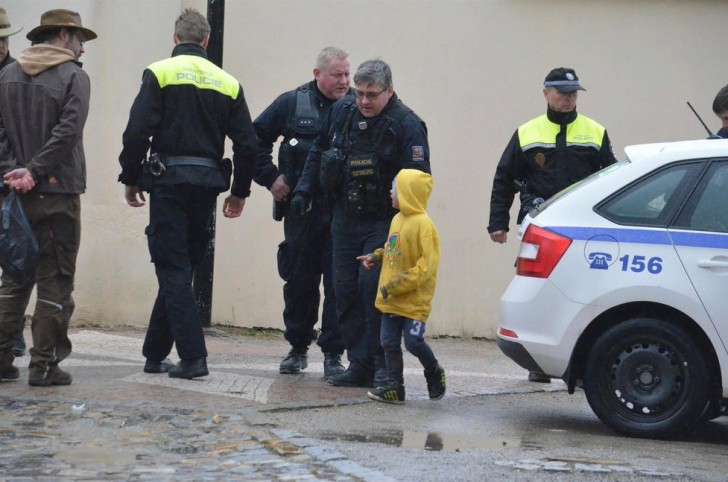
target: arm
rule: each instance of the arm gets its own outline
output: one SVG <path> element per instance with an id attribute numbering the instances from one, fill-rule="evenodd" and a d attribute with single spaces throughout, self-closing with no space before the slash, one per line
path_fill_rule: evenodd
<path id="1" fill-rule="evenodd" d="M 613 148 L 607 132 L 605 129 L 601 147 L 599 153 L 600 164 L 600 168 L 603 168 L 609 165 L 616 163 L 618 161 L 614 155 Z"/>
<path id="2" fill-rule="evenodd" d="M 272 153 L 275 142 L 283 135 L 288 115 L 289 93 L 280 96 L 256 118 L 253 123 L 258 141 L 258 152 L 256 161 L 254 182 L 267 188 L 271 193 L 276 201 L 283 202 L 290 190 L 284 175 L 272 160 Z"/>
<path id="3" fill-rule="evenodd" d="M 410 113 L 402 120 L 398 134 L 398 141 L 400 156 L 399 161 L 400 169 L 415 169 L 423 171 L 427 173 L 431 173 L 429 148 L 427 131 L 425 123 L 414 113 Z"/>
<path id="4" fill-rule="evenodd" d="M 518 161 L 522 156 L 522 152 L 519 145 L 518 132 L 516 131 L 512 137 L 508 145 L 504 151 L 497 167 L 493 182 L 490 206 L 490 217 L 488 231 L 491 235 L 493 241 L 501 243 L 506 241 L 506 234 L 509 229 L 510 214 L 509 212 L 514 200 L 516 189 L 513 182 L 517 177 L 517 169 Z"/>
<path id="5" fill-rule="evenodd" d="M 50 137 L 35 155 L 27 161 L 25 166 L 32 174 L 36 182 L 40 176 L 44 176 L 51 172 L 59 162 L 70 157 L 72 151 L 78 143 L 82 136 L 84 126 L 88 116 L 90 93 L 90 83 L 88 75 L 82 69 L 76 69 L 71 76 L 66 96 L 63 104 L 58 122 L 51 131 Z"/>
<path id="6" fill-rule="evenodd" d="M 150 145 L 150 141 L 162 119 L 163 112 L 162 93 L 157 79 L 151 71 L 147 69 L 143 72 L 141 88 L 132 105 L 127 126 L 122 137 L 123 147 L 119 160 L 122 170 L 118 180 L 128 186 L 136 186 L 142 174 L 141 161 L 145 158 Z"/>
<path id="7" fill-rule="evenodd" d="M 237 97 L 234 101 L 228 125 L 228 137 L 233 141 L 233 161 L 234 169 L 231 196 L 242 198 L 247 198 L 250 194 L 250 188 L 255 171 L 255 167 L 257 152 L 257 139 L 243 91 L 241 86 Z"/>

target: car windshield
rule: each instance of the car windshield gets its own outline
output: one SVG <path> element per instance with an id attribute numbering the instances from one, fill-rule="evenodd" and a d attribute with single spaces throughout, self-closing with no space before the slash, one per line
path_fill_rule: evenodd
<path id="1" fill-rule="evenodd" d="M 550 205 L 569 192 L 581 188 L 602 177 L 623 167 L 631 162 L 629 159 L 618 162 L 598 171 L 575 183 L 562 190 L 547 200 L 538 207 L 534 215 L 543 211 Z"/>

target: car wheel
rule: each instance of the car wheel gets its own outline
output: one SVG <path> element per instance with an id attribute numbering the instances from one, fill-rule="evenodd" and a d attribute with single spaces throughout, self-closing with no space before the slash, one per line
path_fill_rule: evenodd
<path id="1" fill-rule="evenodd" d="M 637 318 L 616 325 L 603 334 L 594 345 L 588 358 L 584 379 L 584 389 L 588 402 L 595 413 L 606 425 L 625 435 L 638 437 L 661 438 L 671 436 L 691 430 L 698 424 L 706 407 L 709 390 L 708 375 L 705 361 L 698 347 L 688 334 L 679 327 L 656 319 L 646 318 Z"/>

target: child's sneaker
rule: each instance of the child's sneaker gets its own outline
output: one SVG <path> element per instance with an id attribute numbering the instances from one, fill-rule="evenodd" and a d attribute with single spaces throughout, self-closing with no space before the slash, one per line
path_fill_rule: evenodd
<path id="1" fill-rule="evenodd" d="M 368 392 L 367 395 L 371 398 L 378 401 L 395 404 L 403 404 L 405 400 L 405 387 L 401 384 L 396 386 L 388 386 L 378 387 Z"/>
<path id="2" fill-rule="evenodd" d="M 425 376 L 427 383 L 428 392 L 430 400 L 438 400 L 442 399 L 446 391 L 446 377 L 444 369 L 438 364 L 437 368 L 433 372 L 429 373 L 425 372 Z"/>

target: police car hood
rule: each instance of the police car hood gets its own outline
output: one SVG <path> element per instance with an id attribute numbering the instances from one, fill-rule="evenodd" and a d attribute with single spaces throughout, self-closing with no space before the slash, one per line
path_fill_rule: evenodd
<path id="1" fill-rule="evenodd" d="M 396 189 L 400 212 L 406 215 L 421 214 L 426 212 L 427 203 L 433 187 L 433 181 L 431 175 L 422 171 L 413 169 L 402 169 L 398 174 L 396 178 Z"/>

